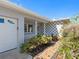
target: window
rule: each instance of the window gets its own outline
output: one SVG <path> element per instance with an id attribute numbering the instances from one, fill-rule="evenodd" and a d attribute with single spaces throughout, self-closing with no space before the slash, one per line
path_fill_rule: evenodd
<path id="1" fill-rule="evenodd" d="M 24 28 L 25 32 L 33 32 L 33 25 L 31 24 L 26 24 L 24 25 L 25 29 Z"/>
<path id="2" fill-rule="evenodd" d="M 0 23 L 4 23 L 4 18 L 0 18 Z"/>
<path id="3" fill-rule="evenodd" d="M 24 31 L 27 32 L 27 24 L 24 24 Z"/>
<path id="4" fill-rule="evenodd" d="M 28 32 L 33 32 L 33 25 L 28 24 Z"/>

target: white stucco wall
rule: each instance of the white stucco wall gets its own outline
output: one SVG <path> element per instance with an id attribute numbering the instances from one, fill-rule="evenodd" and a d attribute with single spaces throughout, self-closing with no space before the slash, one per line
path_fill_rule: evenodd
<path id="1" fill-rule="evenodd" d="M 18 19 L 18 28 L 19 26 L 18 33 L 18 40 L 17 38 L 18 42 L 18 45 L 24 42 L 24 19 L 23 15 L 20 14 L 12 10 L 1 7 L 0 8 L 0 16 L 2 16 L 6 17 L 4 16 L 16 18 Z"/>
<path id="2" fill-rule="evenodd" d="M 60 25 L 56 25 L 58 33 L 59 36 L 62 37 L 62 29 L 63 25 L 59 24 Z"/>

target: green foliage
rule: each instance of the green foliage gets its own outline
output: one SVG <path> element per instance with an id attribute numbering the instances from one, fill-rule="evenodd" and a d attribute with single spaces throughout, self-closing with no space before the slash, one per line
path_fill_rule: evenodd
<path id="1" fill-rule="evenodd" d="M 77 30 L 71 31 L 71 30 L 70 28 L 67 32 L 67 28 L 66 31 L 63 32 L 64 36 L 63 34 L 63 37 L 61 41 L 60 39 L 61 45 L 59 49 L 59 53 L 63 54 L 64 56 L 65 54 L 65 59 L 75 59 L 73 58 L 79 59 L 79 36 L 75 34 L 78 32 L 76 31 L 79 31 L 79 30 Z M 73 28 L 72 27 L 72 29 L 73 29 Z"/>
<path id="2" fill-rule="evenodd" d="M 22 44 L 21 47 L 21 51 L 22 53 L 27 52 L 27 53 L 31 51 L 32 49 L 37 47 L 38 45 L 45 44 L 51 41 L 52 41 L 52 37 L 50 36 L 42 35 L 38 35 L 30 39 L 29 40 L 29 41 Z"/>
<path id="3" fill-rule="evenodd" d="M 70 22 L 74 24 L 79 24 L 79 15 L 77 15 L 75 16 L 70 18 Z"/>

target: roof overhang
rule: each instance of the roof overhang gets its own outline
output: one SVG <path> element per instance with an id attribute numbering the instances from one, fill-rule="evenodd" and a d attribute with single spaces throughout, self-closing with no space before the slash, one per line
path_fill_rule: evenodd
<path id="1" fill-rule="evenodd" d="M 22 13 L 21 14 L 33 17 L 37 19 L 40 19 L 42 21 L 48 22 L 49 19 L 45 17 L 41 16 L 40 16 L 37 14 L 24 8 L 20 6 L 20 7 L 17 5 L 13 3 L 6 0 L 0 0 L 0 7 L 2 7 L 6 8 L 11 9 L 18 12 L 18 13 Z"/>
<path id="2" fill-rule="evenodd" d="M 34 19 L 38 19 L 36 20 L 47 23 L 48 22 L 60 22 L 69 21 L 69 18 L 57 20 L 57 21 L 52 20 L 45 17 L 39 15 L 29 10 L 15 4 L 9 1 L 5 0 L 0 0 L 0 7 L 2 7 L 10 9 L 22 14 L 23 15 L 26 17 Z"/>

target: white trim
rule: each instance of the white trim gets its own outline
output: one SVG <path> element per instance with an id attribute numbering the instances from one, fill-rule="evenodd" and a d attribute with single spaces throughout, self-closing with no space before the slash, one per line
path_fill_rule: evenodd
<path id="1" fill-rule="evenodd" d="M 34 28 L 33 24 L 28 23 L 26 24 L 25 25 L 27 29 L 26 33 L 31 33 L 34 32 L 34 30 L 31 32 L 32 31 L 29 32 L 28 27 L 29 29 L 28 25 L 32 25 L 33 27 Z M 25 27 L 24 26 L 24 28 L 25 28 Z M 25 32 L 25 29 L 24 30 Z"/>
<path id="2" fill-rule="evenodd" d="M 28 24 L 26 24 L 27 30 L 28 33 Z"/>
<path id="3" fill-rule="evenodd" d="M 37 21 L 35 21 L 35 35 L 37 35 Z"/>
<path id="4" fill-rule="evenodd" d="M 46 30 L 45 26 L 45 22 L 44 25 L 44 36 L 45 34 L 45 28 Z"/>

